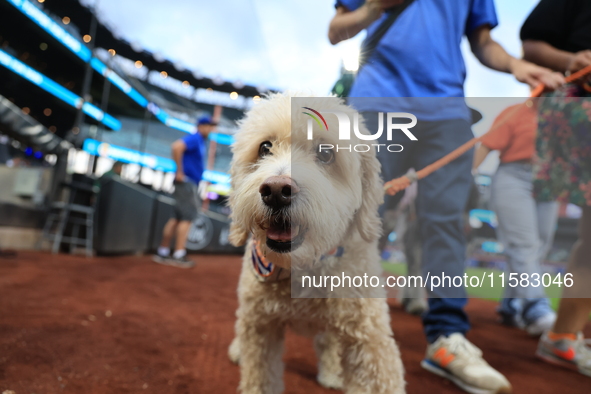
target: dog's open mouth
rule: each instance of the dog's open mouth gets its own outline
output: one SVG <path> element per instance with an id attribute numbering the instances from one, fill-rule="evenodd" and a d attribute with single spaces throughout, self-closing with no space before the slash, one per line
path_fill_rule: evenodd
<path id="1" fill-rule="evenodd" d="M 272 250 L 277 253 L 288 253 L 298 248 L 302 243 L 304 238 L 299 225 L 296 225 L 288 220 L 282 218 L 274 217 L 270 220 L 269 226 L 266 230 L 266 245 Z"/>

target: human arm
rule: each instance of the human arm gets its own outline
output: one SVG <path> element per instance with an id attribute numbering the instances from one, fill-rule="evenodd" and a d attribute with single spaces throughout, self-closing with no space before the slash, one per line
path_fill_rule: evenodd
<path id="1" fill-rule="evenodd" d="M 334 45 L 357 35 L 361 31 L 368 27 L 380 17 L 385 9 L 402 4 L 403 0 L 366 0 L 364 4 L 358 8 L 352 11 L 346 7 L 341 5 L 337 6 L 336 13 L 329 25 L 328 37 L 331 44 Z"/>
<path id="2" fill-rule="evenodd" d="M 552 90 L 557 88 L 564 83 L 564 77 L 558 73 L 554 72 L 547 68 L 539 66 L 524 60 L 515 58 L 507 53 L 504 48 L 493 39 L 490 34 L 491 28 L 489 25 L 483 25 L 473 30 L 468 36 L 472 52 L 482 64 L 494 70 L 512 74 L 519 81 L 528 84 L 531 88 L 535 88 L 540 84 L 544 84 L 547 88 Z"/>
<path id="3" fill-rule="evenodd" d="M 185 177 L 183 165 L 183 157 L 185 150 L 186 152 L 187 147 L 185 143 L 182 139 L 178 139 L 180 140 L 175 141 L 171 146 L 172 157 L 176 164 L 177 169 L 176 170 L 175 181 L 181 182 L 185 182 Z"/>
<path id="4" fill-rule="evenodd" d="M 474 156 L 472 170 L 473 172 L 478 169 L 478 168 L 492 150 L 492 149 L 485 145 L 481 143 L 477 149 L 476 150 Z"/>
<path id="5" fill-rule="evenodd" d="M 571 35 L 576 34 L 576 21 L 584 11 L 584 2 L 578 1 L 550 0 L 541 0 L 528 17 L 521 28 L 520 37 L 523 44 L 524 59 L 544 67 L 547 67 L 559 72 L 568 74 L 576 72 L 591 64 L 591 50 L 582 50 L 573 53 L 565 48 L 572 47 Z M 576 48 L 586 48 L 580 45 L 580 39 L 576 39 Z"/>
<path id="6" fill-rule="evenodd" d="M 569 73 L 573 73 L 591 65 L 591 50 L 585 50 L 574 53 L 558 49 L 545 41 L 528 39 L 523 42 L 524 59 L 559 72 Z"/>
<path id="7" fill-rule="evenodd" d="M 505 151 L 511 147 L 513 141 L 513 137 L 517 127 L 524 117 L 532 115 L 528 107 L 523 107 L 518 104 L 507 108 L 497 116 L 487 133 L 480 137 L 480 144 L 476 151 L 474 156 L 472 170 L 476 170 L 486 158 L 491 151 L 496 150 L 501 151 L 501 157 Z"/>

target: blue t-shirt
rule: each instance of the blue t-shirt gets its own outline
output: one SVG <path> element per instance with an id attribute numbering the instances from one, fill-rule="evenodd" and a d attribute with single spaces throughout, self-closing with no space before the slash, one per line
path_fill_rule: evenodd
<path id="1" fill-rule="evenodd" d="M 205 148 L 205 143 L 202 136 L 198 133 L 197 133 L 186 136 L 182 139 L 186 146 L 186 149 L 183 156 L 183 166 L 185 175 L 193 182 L 197 184 L 201 181 L 204 168 Z"/>
<path id="2" fill-rule="evenodd" d="M 381 39 L 368 61 L 361 69 L 351 90 L 350 97 L 464 97 L 464 84 L 466 71 L 460 45 L 463 36 L 472 33 L 475 29 L 484 25 L 495 27 L 498 23 L 493 0 L 416 0 L 407 7 Z M 362 99 L 356 104 L 359 111 L 375 111 L 392 112 L 397 111 L 412 112 L 415 106 L 405 100 L 372 100 L 371 106 Z M 428 111 L 427 117 L 436 117 L 432 120 L 460 118 L 470 118 L 469 112 L 462 100 L 442 101 L 445 110 Z M 352 11 L 362 6 L 365 0 L 337 0 L 336 6 L 343 6 Z M 367 35 L 372 35 L 388 14 L 384 13 L 381 18 L 367 28 Z M 437 100 L 429 100 L 431 107 Z"/>

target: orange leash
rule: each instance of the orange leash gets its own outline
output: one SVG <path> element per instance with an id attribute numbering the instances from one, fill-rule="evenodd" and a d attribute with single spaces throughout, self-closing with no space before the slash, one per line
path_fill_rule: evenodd
<path id="1" fill-rule="evenodd" d="M 384 191 L 390 195 L 394 195 L 410 186 L 412 183 L 424 178 L 457 158 L 469 150 L 486 135 L 501 126 L 519 110 L 520 106 L 516 106 L 514 110 L 509 113 L 504 119 L 486 133 L 479 137 L 476 137 L 457 148 L 453 151 L 417 172 L 410 170 L 403 176 L 384 183 Z M 591 65 L 572 74 L 565 78 L 565 83 L 570 83 L 591 73 Z M 542 83 L 533 90 L 530 97 L 534 98 L 541 96 L 545 89 L 545 87 Z"/>

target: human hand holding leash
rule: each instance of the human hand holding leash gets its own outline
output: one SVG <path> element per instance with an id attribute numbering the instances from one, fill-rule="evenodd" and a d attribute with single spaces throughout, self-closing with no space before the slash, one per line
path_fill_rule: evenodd
<path id="1" fill-rule="evenodd" d="M 414 170 L 401 177 L 389 181 L 384 184 L 384 191 L 391 196 L 407 188 L 412 183 L 425 177 L 454 160 L 473 147 L 486 133 L 478 137 L 474 138 L 438 160 L 428 165 L 419 171 L 415 173 Z M 564 83 L 571 83 L 591 75 L 591 64 L 564 78 Z M 538 84 L 531 92 L 531 97 L 538 97 L 543 93 L 546 88 L 545 84 Z M 505 118 L 505 120 L 516 114 L 516 108 Z M 487 132 L 490 132 L 495 128 L 493 127 Z M 497 124 L 499 125 L 504 123 L 504 121 Z M 527 105 L 526 101 L 523 105 Z"/>
<path id="2" fill-rule="evenodd" d="M 353 11 L 350 10 L 344 6 L 338 6 L 336 14 L 330 22 L 328 36 L 330 42 L 334 45 L 357 35 L 361 31 L 367 28 L 374 22 L 379 19 L 385 10 L 402 4 L 405 0 L 367 0 L 362 6 Z"/>
<path id="3" fill-rule="evenodd" d="M 591 65 L 591 50 L 583 50 L 573 54 L 566 71 L 566 75 L 571 75 L 577 72 L 586 67 Z M 573 82 L 575 83 L 584 83 L 589 81 L 589 77 L 587 77 L 578 79 Z"/>
<path id="4" fill-rule="evenodd" d="M 520 82 L 528 84 L 533 89 L 537 88 L 540 85 L 544 85 L 547 90 L 554 90 L 564 84 L 565 80 L 561 73 L 555 72 L 547 68 L 538 66 L 532 63 L 519 59 L 514 59 L 511 66 L 511 74 Z"/>

